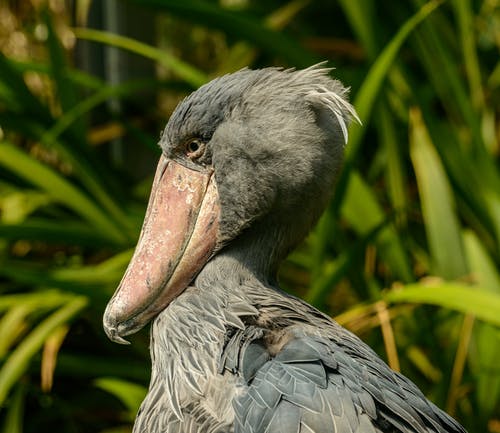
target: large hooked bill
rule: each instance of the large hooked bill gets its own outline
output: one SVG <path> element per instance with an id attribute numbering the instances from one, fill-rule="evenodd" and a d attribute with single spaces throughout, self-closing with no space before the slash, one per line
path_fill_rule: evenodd
<path id="1" fill-rule="evenodd" d="M 159 313 L 187 287 L 210 258 L 216 246 L 220 212 L 218 196 L 213 170 L 199 172 L 188 168 L 162 156 L 159 161 L 140 237 L 136 249 L 120 284 L 107 306 L 103 318 L 104 329 L 108 337 L 118 343 L 129 344 L 123 337 L 137 332 Z"/>

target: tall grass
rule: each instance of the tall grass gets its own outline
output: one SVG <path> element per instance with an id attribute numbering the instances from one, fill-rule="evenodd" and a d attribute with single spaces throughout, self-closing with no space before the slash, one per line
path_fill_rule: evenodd
<path id="1" fill-rule="evenodd" d="M 500 432 L 500 202 L 498 97 L 500 92 L 499 26 L 494 17 L 495 2 L 464 0 L 403 2 L 343 0 L 336 3 L 304 1 L 238 2 L 228 7 L 209 1 L 141 0 L 140 7 L 153 9 L 159 18 L 192 26 L 193 33 L 219 46 L 210 69 L 190 58 L 106 31 L 79 26 L 68 30 L 80 42 L 84 40 L 136 53 L 167 71 L 168 80 L 153 77 L 112 85 L 73 67 L 56 29 L 62 19 L 52 11 L 33 12 L 33 19 L 47 31 L 39 61 L 0 53 L 0 383 L 1 427 L 4 432 L 57 431 L 128 432 L 147 385 L 149 364 L 145 331 L 134 337 L 134 345 L 125 348 L 110 344 L 101 331 L 101 314 L 131 256 L 144 211 L 151 174 L 138 181 L 133 168 L 118 164 L 107 151 L 112 139 L 134 140 L 134 147 L 156 159 L 153 144 L 164 121 L 150 115 L 151 109 L 126 111 L 140 93 L 150 89 L 169 100 L 217 75 L 247 65 L 258 67 L 274 64 L 301 67 L 328 57 L 336 75 L 352 87 L 352 99 L 364 125 L 352 125 L 346 159 L 332 202 L 315 230 L 283 266 L 280 276 L 284 287 L 323 309 L 363 338 L 394 367 L 412 378 L 432 400 L 458 418 L 472 432 Z M 189 42 L 167 32 L 166 44 L 182 50 Z M 122 101 L 124 112 L 119 116 L 105 105 L 110 98 Z M 107 138 L 97 146 L 95 137 L 104 130 Z M 29 36 L 32 28 L 20 26 L 19 30 Z"/>

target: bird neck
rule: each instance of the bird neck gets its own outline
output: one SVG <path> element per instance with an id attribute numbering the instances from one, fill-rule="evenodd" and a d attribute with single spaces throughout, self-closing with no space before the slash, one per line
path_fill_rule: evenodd
<path id="1" fill-rule="evenodd" d="M 277 286 L 277 272 L 280 264 L 290 250 L 284 227 L 276 224 L 271 224 L 267 221 L 262 221 L 249 227 L 219 251 L 205 266 L 198 276 L 197 281 L 210 279 L 212 284 L 217 285 L 217 281 L 223 281 L 225 286 L 229 285 L 236 287 L 248 283 L 252 286 Z"/>
<path id="2" fill-rule="evenodd" d="M 280 264 L 293 249 L 304 239 L 318 219 L 323 207 L 318 198 L 319 205 L 315 208 L 309 207 L 306 213 L 304 209 L 294 212 L 281 210 L 277 212 L 266 215 L 253 223 L 227 244 L 217 255 L 224 260 L 214 261 L 214 265 L 224 267 L 228 264 L 230 269 L 234 269 L 234 266 L 240 266 L 242 274 L 249 274 L 259 280 L 262 284 L 276 286 L 277 274 Z"/>
<path id="3" fill-rule="evenodd" d="M 274 270 L 266 263 L 247 254 L 240 250 L 234 249 L 225 249 L 215 256 L 203 269 L 196 278 L 194 286 L 199 287 L 205 287 L 224 288 L 225 292 L 238 291 L 243 286 L 249 287 L 272 286 L 276 285 L 276 279 Z"/>

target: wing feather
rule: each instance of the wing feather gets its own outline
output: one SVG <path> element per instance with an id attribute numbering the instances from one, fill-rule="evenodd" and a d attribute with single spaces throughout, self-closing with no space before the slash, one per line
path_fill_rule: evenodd
<path id="1" fill-rule="evenodd" d="M 300 433 L 300 425 L 301 411 L 299 407 L 287 401 L 282 401 L 282 403 L 277 407 L 269 424 L 266 430 L 266 433 Z"/>
<path id="2" fill-rule="evenodd" d="M 255 339 L 249 342 L 243 342 L 249 337 L 233 335 L 232 339 L 239 339 L 237 344 L 228 343 L 226 347 L 239 352 L 238 356 L 225 354 L 226 369 L 230 369 L 229 360 L 239 359 L 237 370 L 247 384 L 233 402 L 235 413 L 235 433 L 380 433 L 384 432 L 399 433 L 465 433 L 462 427 L 426 399 L 412 382 L 391 370 L 368 348 L 361 341 L 358 348 L 351 340 L 355 337 L 348 333 L 345 340 L 321 337 L 303 332 L 290 339 L 273 357 L 268 351 L 261 333 L 253 332 Z"/>

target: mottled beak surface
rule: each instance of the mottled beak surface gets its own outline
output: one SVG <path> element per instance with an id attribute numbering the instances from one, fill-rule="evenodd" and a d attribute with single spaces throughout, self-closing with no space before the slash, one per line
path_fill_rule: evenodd
<path id="1" fill-rule="evenodd" d="M 120 343 L 128 343 L 123 337 L 137 332 L 168 305 L 177 296 L 185 289 L 212 255 L 216 244 L 220 211 L 217 191 L 213 171 L 201 172 L 192 170 L 162 156 L 159 161 L 141 234 L 135 252 L 118 288 L 107 306 L 103 319 L 105 332 L 111 340 Z"/>

